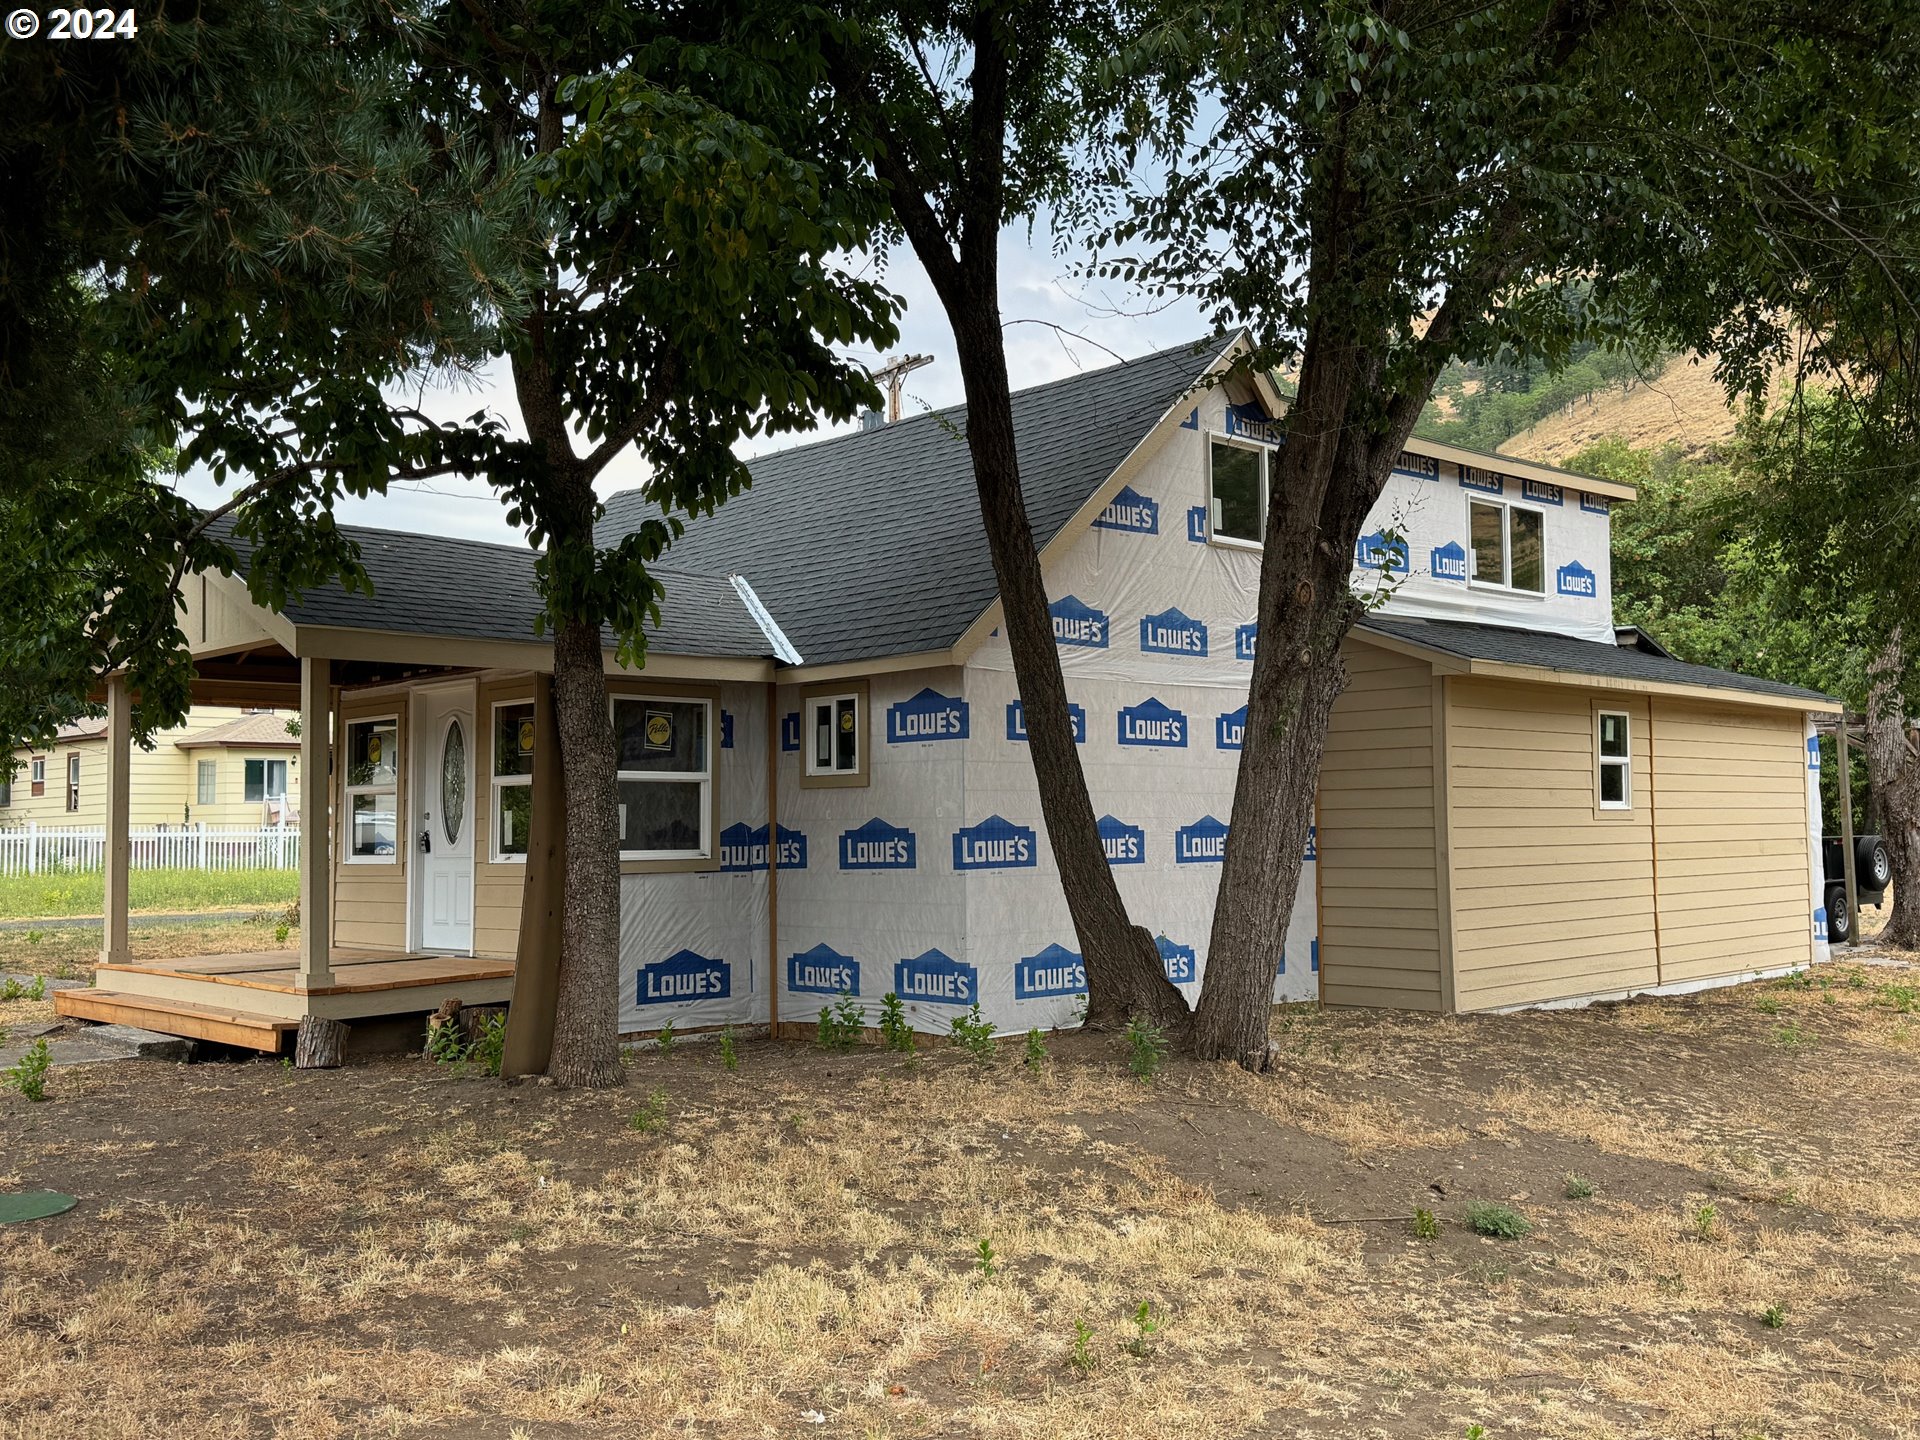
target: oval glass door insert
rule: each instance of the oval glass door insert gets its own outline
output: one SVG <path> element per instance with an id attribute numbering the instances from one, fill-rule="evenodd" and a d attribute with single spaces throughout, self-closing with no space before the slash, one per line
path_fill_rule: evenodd
<path id="1" fill-rule="evenodd" d="M 448 725 L 443 748 L 441 786 L 441 812 L 448 845 L 456 844 L 463 825 L 467 786 L 466 777 L 466 745 L 462 723 L 457 717 Z"/>

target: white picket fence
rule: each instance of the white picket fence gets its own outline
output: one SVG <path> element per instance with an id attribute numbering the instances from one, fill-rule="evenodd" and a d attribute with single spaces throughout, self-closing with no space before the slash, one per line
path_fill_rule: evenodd
<path id="1" fill-rule="evenodd" d="M 137 869 L 260 870 L 296 868 L 299 864 L 300 836 L 298 829 L 284 826 L 238 827 L 199 824 L 169 827 L 134 827 L 129 831 L 131 867 Z M 0 876 L 103 870 L 105 861 L 106 833 L 102 827 L 43 827 L 31 822 L 20 828 L 0 831 Z"/>

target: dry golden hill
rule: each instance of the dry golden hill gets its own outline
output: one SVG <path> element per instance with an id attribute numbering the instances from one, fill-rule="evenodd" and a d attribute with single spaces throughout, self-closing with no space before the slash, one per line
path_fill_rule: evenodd
<path id="1" fill-rule="evenodd" d="M 1637 447 L 1659 447 L 1675 443 L 1688 456 L 1704 458 L 1720 452 L 1736 430 L 1736 418 L 1709 362 L 1681 355 L 1672 359 L 1655 379 L 1636 383 L 1629 391 L 1610 386 L 1587 400 L 1579 401 L 1505 441 L 1499 448 L 1501 453 L 1550 464 L 1560 464 L 1595 441 L 1616 436 Z"/>

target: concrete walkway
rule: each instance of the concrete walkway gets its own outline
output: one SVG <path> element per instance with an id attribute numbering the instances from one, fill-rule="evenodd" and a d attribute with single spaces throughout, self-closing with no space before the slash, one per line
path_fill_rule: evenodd
<path id="1" fill-rule="evenodd" d="M 45 1021 L 0 1026 L 0 1070 L 14 1065 L 35 1042 L 45 1038 L 54 1067 L 136 1059 L 185 1060 L 193 1056 L 195 1041 L 128 1026 L 95 1024 L 52 1017 Z M 86 986 L 83 980 L 46 978 L 45 993 Z M 35 976 L 0 973 L 0 985 L 10 978 L 31 986 Z"/>

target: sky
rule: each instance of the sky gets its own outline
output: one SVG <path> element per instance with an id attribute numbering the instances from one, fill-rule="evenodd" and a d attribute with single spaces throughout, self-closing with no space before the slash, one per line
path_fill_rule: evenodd
<path id="1" fill-rule="evenodd" d="M 1046 230 L 1029 231 L 1024 222 L 1008 228 L 1001 236 L 1001 304 L 1010 376 L 1015 390 L 1142 355 L 1208 334 L 1211 328 L 1197 306 L 1185 301 L 1155 309 L 1121 289 L 1081 279 L 1074 271 L 1089 258 L 1082 249 L 1054 255 Z M 506 543 L 524 539 L 506 524 L 504 503 L 480 481 L 440 480 L 394 485 L 386 496 L 344 500 L 336 513 L 342 522 Z M 947 318 L 917 260 L 904 246 L 886 258 L 887 285 L 905 300 L 900 342 L 891 353 L 932 355 L 935 362 L 909 375 L 902 400 L 905 416 L 961 402 L 963 388 Z M 466 416 L 484 408 L 496 412 L 518 432 L 518 411 L 503 361 L 460 383 L 418 396 L 422 410 L 440 420 Z M 612 462 L 596 484 L 603 497 L 642 484 L 646 469 L 631 451 Z M 203 506 L 220 504 L 226 494 L 203 469 L 180 477 L 181 492 Z M 740 448 L 745 458 L 852 428 L 844 426 L 750 441 Z M 871 367 L 881 356 L 855 349 L 850 356 Z"/>

